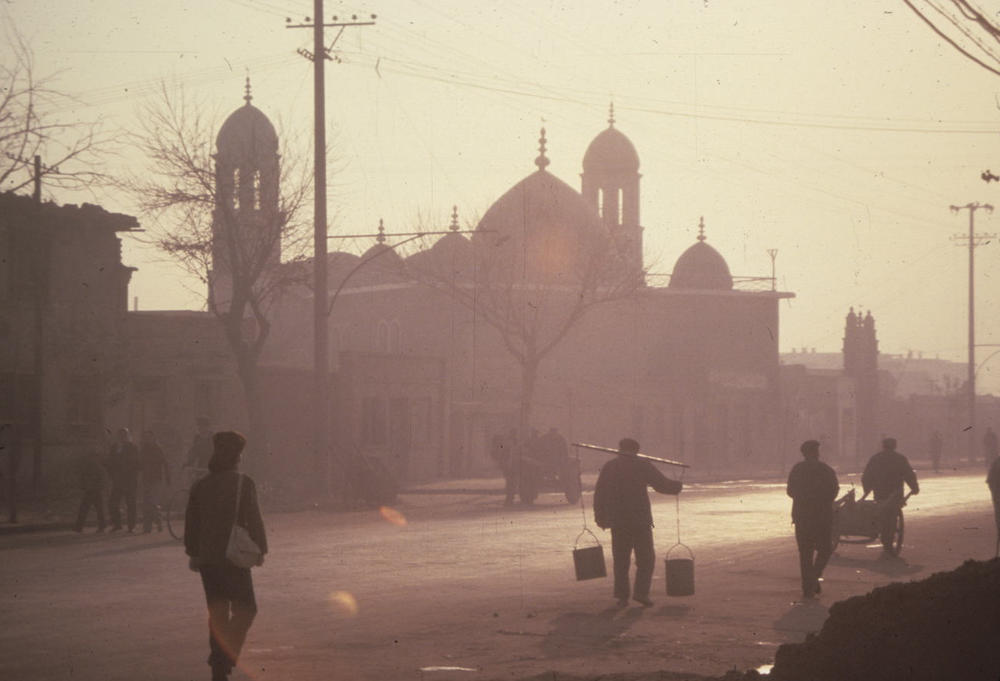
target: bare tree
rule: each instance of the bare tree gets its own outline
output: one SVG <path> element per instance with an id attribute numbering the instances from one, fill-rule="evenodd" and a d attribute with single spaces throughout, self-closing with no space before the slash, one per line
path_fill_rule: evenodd
<path id="1" fill-rule="evenodd" d="M 36 177 L 35 158 L 39 158 L 38 175 L 48 186 L 66 189 L 81 189 L 104 179 L 104 174 L 97 169 L 103 152 L 109 145 L 110 139 L 102 135 L 98 123 L 62 119 L 57 115 L 60 110 L 80 106 L 76 100 L 52 87 L 53 76 L 39 77 L 35 69 L 32 50 L 22 35 L 11 25 L 4 30 L 5 44 L 0 62 L 0 173 L 0 190 L 17 192 L 31 185 Z"/>
<path id="2" fill-rule="evenodd" d="M 311 243 L 309 227 L 296 217 L 309 197 L 309 169 L 293 162 L 302 154 L 282 153 L 276 210 L 250 210 L 220 198 L 212 147 L 218 127 L 203 105 L 189 101 L 182 90 L 173 93 L 163 84 L 158 98 L 140 112 L 140 127 L 133 137 L 137 147 L 147 157 L 149 166 L 143 173 L 133 173 L 117 183 L 134 196 L 146 220 L 147 240 L 212 291 L 220 264 L 224 263 L 228 282 L 226 295 L 208 295 L 207 309 L 218 319 L 234 359 L 243 390 L 251 447 L 257 454 L 266 452 L 268 439 L 261 399 L 258 364 L 271 330 L 273 306 L 288 287 L 303 283 L 305 268 L 301 266 Z M 278 253 L 284 253 L 285 262 L 277 264 Z"/>
<path id="3" fill-rule="evenodd" d="M 547 228 L 522 239 L 508 233 L 477 230 L 470 239 L 467 266 L 455 267 L 453 263 L 435 259 L 415 259 L 421 264 L 409 269 L 415 279 L 444 293 L 472 311 L 496 331 L 504 347 L 520 369 L 518 428 L 522 437 L 527 433 L 531 420 L 540 366 L 594 307 L 633 296 L 642 285 L 643 273 L 629 268 L 619 254 L 613 237 L 602 228 L 595 214 L 592 229 L 580 231 L 573 226 L 548 223 Z"/>
<path id="4" fill-rule="evenodd" d="M 995 14 L 991 16 L 986 15 L 969 0 L 902 0 L 926 25 L 964 56 L 986 70 L 996 75 L 1000 75 L 1000 25 Z"/>

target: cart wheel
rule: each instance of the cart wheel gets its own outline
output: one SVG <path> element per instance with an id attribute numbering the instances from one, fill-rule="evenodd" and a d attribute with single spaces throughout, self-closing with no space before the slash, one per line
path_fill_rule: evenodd
<path id="1" fill-rule="evenodd" d="M 904 528 L 904 519 L 902 509 L 898 509 L 896 512 L 896 516 L 895 527 L 891 544 L 891 550 L 893 555 L 898 556 L 901 552 L 903 546 Z"/>

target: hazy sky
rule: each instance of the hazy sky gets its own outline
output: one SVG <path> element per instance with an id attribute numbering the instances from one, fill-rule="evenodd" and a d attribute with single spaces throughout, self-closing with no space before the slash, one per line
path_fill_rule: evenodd
<path id="1" fill-rule="evenodd" d="M 738 276 L 771 274 L 767 248 L 776 248 L 780 287 L 798 296 L 782 306 L 781 349 L 840 350 L 844 316 L 851 304 L 874 311 L 883 353 L 918 352 L 965 360 L 967 253 L 949 238 L 967 230 L 967 216 L 950 214 L 948 205 L 1000 200 L 1000 186 L 979 179 L 985 168 L 1000 174 L 1000 82 L 946 46 L 898 0 L 872 0 L 845 7 L 779 0 L 672 2 L 397 0 L 360 4 L 327 3 L 326 14 L 378 14 L 377 26 L 348 29 L 336 44 L 341 64 L 327 63 L 328 125 L 334 146 L 331 232 L 372 231 L 382 217 L 390 230 L 409 231 L 420 219 L 445 226 L 453 203 L 466 218 L 481 214 L 510 186 L 535 169 L 538 129 L 545 120 L 551 171 L 577 189 L 585 147 L 606 125 L 609 100 L 615 100 L 617 127 L 631 138 L 640 154 L 646 258 L 655 272 L 668 272 L 696 235 L 699 216 L 705 217 L 708 238 Z M 82 107 L 60 114 L 102 119 L 109 130 L 134 127 L 134 111 L 162 80 L 181 84 L 222 119 L 242 103 L 245 72 L 252 78 L 254 103 L 310 153 L 312 105 L 312 66 L 294 50 L 311 46 L 311 31 L 285 29 L 285 16 L 298 20 L 312 13 L 312 2 L 287 0 L 140 3 L 105 0 L 65 2 L 8 0 L 0 13 L 30 39 L 40 73 L 58 71 L 57 85 L 80 99 Z M 138 268 L 131 291 L 144 309 L 201 306 L 181 275 L 131 244 L 125 258 Z M 977 250 L 979 343 L 1000 343 L 997 243 Z M 1000 392 L 999 358 L 983 367 L 984 384 Z M 108 210 L 134 211 L 124 197 L 101 195 Z M 978 231 L 1000 231 L 1000 218 L 979 213 Z"/>

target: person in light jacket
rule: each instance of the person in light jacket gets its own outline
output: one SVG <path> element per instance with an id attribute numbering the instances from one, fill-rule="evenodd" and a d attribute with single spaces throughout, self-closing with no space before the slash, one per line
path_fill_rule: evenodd
<path id="1" fill-rule="evenodd" d="M 246 441 L 244 436 L 234 431 L 222 431 L 213 435 L 213 454 L 208 464 L 209 474 L 195 482 L 191 489 L 185 516 L 185 546 L 190 569 L 200 572 L 209 612 L 210 653 L 207 663 L 212 667 L 212 681 L 225 681 L 236 663 L 257 609 L 250 568 L 238 567 L 227 560 L 226 551 L 233 524 L 237 523 L 246 529 L 262 552 L 257 565 L 263 564 L 263 557 L 267 550 L 266 534 L 258 503 L 254 481 L 237 470 Z M 236 512 L 238 486 L 240 493 L 238 518 Z"/>

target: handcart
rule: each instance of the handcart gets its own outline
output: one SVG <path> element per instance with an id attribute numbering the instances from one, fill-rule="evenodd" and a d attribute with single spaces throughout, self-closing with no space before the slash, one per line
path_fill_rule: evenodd
<path id="1" fill-rule="evenodd" d="M 867 491 L 859 501 L 853 488 L 834 502 L 834 515 L 832 537 L 833 551 L 841 544 L 866 544 L 879 539 L 882 521 L 887 513 L 894 517 L 893 533 L 889 548 L 892 554 L 898 556 L 902 549 L 904 533 L 904 518 L 902 509 L 910 495 L 897 494 L 881 501 L 867 500 Z"/>

